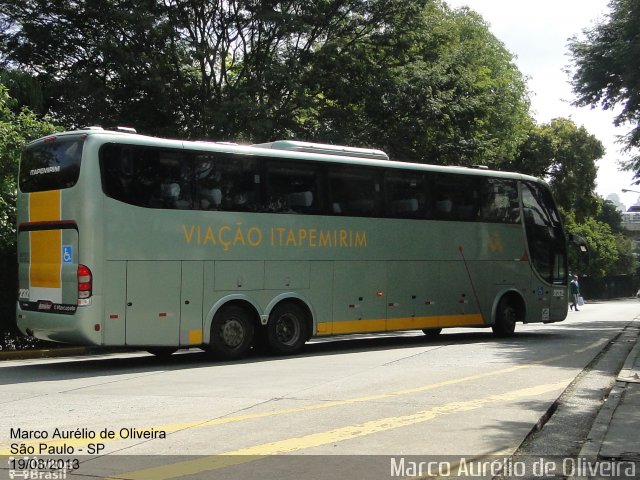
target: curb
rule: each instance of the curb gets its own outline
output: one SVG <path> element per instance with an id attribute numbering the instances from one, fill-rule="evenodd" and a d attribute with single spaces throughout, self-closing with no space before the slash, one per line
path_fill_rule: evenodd
<path id="1" fill-rule="evenodd" d="M 91 353 L 91 349 L 84 347 L 64 347 L 66 348 L 46 349 L 30 349 L 22 350 L 0 351 L 0 361 L 32 359 L 62 357 L 84 355 Z"/>
<path id="2" fill-rule="evenodd" d="M 586 439 L 579 453 L 579 457 L 586 458 L 598 458 L 601 447 L 608 430 L 615 411 L 619 404 L 624 392 L 626 386 L 621 382 L 616 382 L 607 397 L 605 402 L 599 411 Z"/>
<path id="3" fill-rule="evenodd" d="M 596 459 L 598 458 L 615 412 L 624 396 L 628 382 L 639 382 L 632 374 L 634 362 L 640 353 L 640 337 L 636 337 L 635 345 L 630 350 L 621 369 L 615 377 L 613 385 L 597 415 L 593 423 L 586 440 L 580 451 L 579 456 Z"/>

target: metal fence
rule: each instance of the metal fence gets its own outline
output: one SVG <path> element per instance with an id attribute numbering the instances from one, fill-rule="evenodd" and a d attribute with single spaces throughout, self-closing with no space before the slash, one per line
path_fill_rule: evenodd
<path id="1" fill-rule="evenodd" d="M 583 277 L 579 279 L 580 289 L 584 298 L 589 299 L 610 299 L 617 298 L 634 297 L 640 287 L 640 277 L 637 275 L 619 275 L 600 278 Z"/>

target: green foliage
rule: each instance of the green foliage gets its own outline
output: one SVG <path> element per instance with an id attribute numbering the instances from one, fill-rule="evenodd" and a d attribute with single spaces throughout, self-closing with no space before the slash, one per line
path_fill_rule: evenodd
<path id="1" fill-rule="evenodd" d="M 635 274 L 640 266 L 637 256 L 634 241 L 630 238 L 620 233 L 615 234 L 617 251 L 618 251 L 618 259 L 613 264 L 608 273 L 609 275 L 626 274 Z"/>
<path id="2" fill-rule="evenodd" d="M 584 32 L 586 36 L 585 40 L 572 39 L 570 46 L 576 69 L 572 80 L 573 89 L 578 97 L 576 105 L 602 106 L 606 111 L 622 105 L 622 110 L 615 118 L 615 125 L 629 123 L 634 127 L 625 139 L 628 150 L 640 148 L 640 74 L 637 67 L 637 63 L 640 56 L 640 3 L 636 0 L 610 0 L 610 10 L 607 20 Z M 627 167 L 634 170 L 636 180 L 640 183 L 640 156 L 636 155 L 633 159 L 627 163 Z"/>
<path id="3" fill-rule="evenodd" d="M 605 200 L 600 197 L 598 197 L 599 204 L 596 219 L 609 225 L 614 233 L 624 233 L 624 229 L 622 225 L 622 215 L 613 202 L 609 200 Z"/>
<path id="4" fill-rule="evenodd" d="M 513 58 L 478 15 L 466 9 L 451 10 L 439 0 L 372 0 L 276 1 L 142 0 L 79 1 L 70 3 L 65 0 L 0 0 L 0 16 L 8 26 L 0 36 L 0 48 L 8 65 L 19 65 L 36 75 L 44 89 L 46 106 L 58 122 L 70 126 L 131 124 L 146 133 L 184 137 L 259 141 L 290 137 L 384 148 L 395 158 L 429 163 L 498 165 L 513 156 L 530 122 L 525 81 L 513 63 Z"/>
<path id="5" fill-rule="evenodd" d="M 599 203 L 594 193 L 597 170 L 596 161 L 605 154 L 603 144 L 583 127 L 579 127 L 569 119 L 557 118 L 547 124 L 531 126 L 526 139 L 521 145 L 514 161 L 508 163 L 508 168 L 517 171 L 546 179 L 549 183 L 558 205 L 567 211 L 574 211 L 578 221 L 597 214 Z"/>
<path id="6" fill-rule="evenodd" d="M 6 104 L 18 115 L 23 107 L 27 107 L 37 113 L 42 113 L 44 106 L 44 98 L 41 86 L 35 77 L 24 72 L 15 70 L 5 70 L 0 72 L 0 84 L 4 85 L 8 88 L 10 97 Z"/>
<path id="7" fill-rule="evenodd" d="M 48 120 L 40 120 L 28 108 L 22 108 L 17 114 L 12 111 L 11 106 L 15 106 L 15 101 L 10 97 L 6 86 L 0 83 L 0 252 L 11 250 L 15 247 L 15 227 L 16 223 L 15 210 L 15 203 L 17 187 L 16 183 L 20 153 L 23 146 L 29 141 L 57 130 Z"/>
<path id="8" fill-rule="evenodd" d="M 587 217 L 577 224 L 574 212 L 563 212 L 566 230 L 570 233 L 579 235 L 587 241 L 590 253 L 590 260 L 587 266 L 582 265 L 574 252 L 570 252 L 569 262 L 570 270 L 581 275 L 589 275 L 597 278 L 610 275 L 635 273 L 638 266 L 633 250 L 632 242 L 622 234 L 615 234 L 609 225 L 592 217 Z"/>
<path id="9" fill-rule="evenodd" d="M 512 62 L 513 57 L 490 32 L 486 24 L 477 14 L 465 9 L 453 11 L 437 1 L 408 18 L 398 17 L 391 28 L 358 42 L 331 44 L 324 49 L 322 61 L 314 66 L 313 75 L 315 83 L 310 86 L 314 103 L 302 112 L 303 136 L 340 143 L 352 143 L 376 146 L 385 150 L 394 158 L 427 163 L 464 165 L 485 164 L 495 166 L 512 157 L 529 124 L 527 91 L 522 76 Z"/>
<path id="10" fill-rule="evenodd" d="M 182 103 L 192 95 L 193 76 L 182 56 L 183 51 L 177 31 L 172 24 L 163 2 L 152 0 L 121 0 L 107 1 L 83 0 L 76 2 L 61 0 L 27 0 L 19 2 L 0 0 L 0 23 L 7 26 L 0 34 L 5 66 L 25 71 L 35 76 L 42 87 L 45 99 L 44 108 L 51 113 L 55 122 L 72 127 L 99 124 L 107 126 L 135 123 L 141 128 L 168 135 L 175 135 L 182 120 L 192 114 L 193 102 Z"/>

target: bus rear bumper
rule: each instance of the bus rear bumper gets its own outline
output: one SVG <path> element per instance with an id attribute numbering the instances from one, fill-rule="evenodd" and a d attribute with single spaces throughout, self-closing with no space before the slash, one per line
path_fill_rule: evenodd
<path id="1" fill-rule="evenodd" d="M 95 326 L 95 322 L 91 321 L 91 307 L 79 307 L 73 315 L 46 313 L 22 309 L 18 301 L 16 309 L 16 320 L 18 329 L 24 334 L 33 336 L 38 339 L 75 345 L 92 346 L 101 345 L 102 339 L 100 328 Z"/>

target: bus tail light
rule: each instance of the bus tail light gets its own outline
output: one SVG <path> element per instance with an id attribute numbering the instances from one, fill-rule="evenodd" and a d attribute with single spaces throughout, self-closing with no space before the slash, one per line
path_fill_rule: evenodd
<path id="1" fill-rule="evenodd" d="M 89 305 L 92 294 L 92 274 L 90 269 L 86 265 L 79 264 L 77 272 L 78 282 L 78 305 Z"/>

